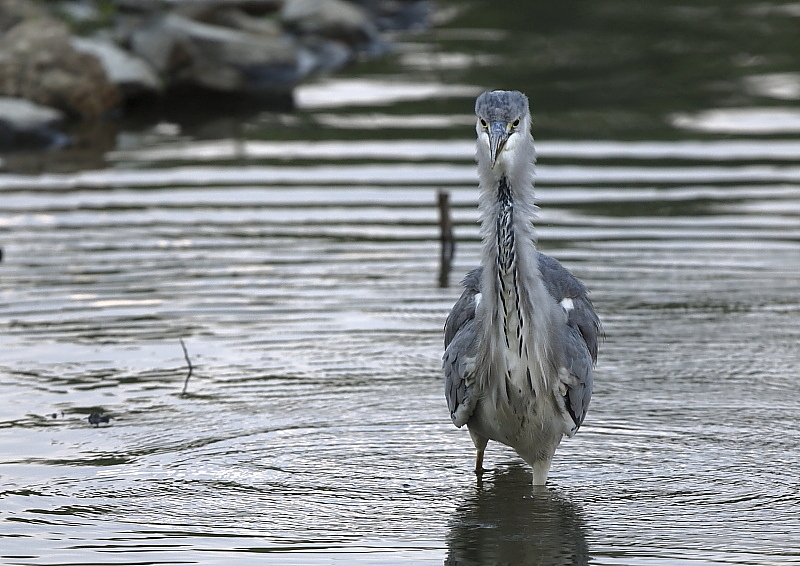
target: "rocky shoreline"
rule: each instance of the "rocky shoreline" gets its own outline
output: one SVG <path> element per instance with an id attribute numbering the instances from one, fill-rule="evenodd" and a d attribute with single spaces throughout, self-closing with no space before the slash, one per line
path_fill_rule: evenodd
<path id="1" fill-rule="evenodd" d="M 65 0 L 61 1 L 5 0 L 0 4 L 0 151 L 59 147 L 70 144 L 70 136 L 63 134 L 63 124 L 111 119 L 165 105 L 193 105 L 246 104 L 254 107 L 291 109 L 293 89 L 305 79 L 323 73 L 331 73 L 364 56 L 377 56 L 389 50 L 386 32 L 425 27 L 433 8 L 430 0 Z"/>

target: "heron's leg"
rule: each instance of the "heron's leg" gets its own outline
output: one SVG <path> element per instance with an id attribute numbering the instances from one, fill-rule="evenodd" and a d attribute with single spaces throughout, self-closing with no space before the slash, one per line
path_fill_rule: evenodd
<path id="1" fill-rule="evenodd" d="M 475 473 L 479 475 L 485 471 L 483 468 L 483 461 L 485 449 L 477 449 L 476 453 L 475 468 Z"/>
<path id="2" fill-rule="evenodd" d="M 488 438 L 481 436 L 470 429 L 470 435 L 476 448 L 476 454 L 475 473 L 479 475 L 483 473 L 483 459 L 486 446 L 488 442 Z"/>
<path id="3" fill-rule="evenodd" d="M 532 466 L 533 470 L 533 485 L 537 485 L 542 486 L 546 483 L 550 467 L 551 467 L 552 457 L 545 460 L 538 460 L 534 462 Z"/>

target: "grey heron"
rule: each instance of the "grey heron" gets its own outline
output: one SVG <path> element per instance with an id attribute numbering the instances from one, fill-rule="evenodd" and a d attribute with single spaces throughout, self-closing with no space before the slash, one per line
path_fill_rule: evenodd
<path id="1" fill-rule="evenodd" d="M 476 449 L 476 474 L 483 472 L 483 458 L 488 439 L 510 446 L 533 468 L 533 484 L 545 485 L 555 451 L 564 436 L 574 436 L 585 418 L 591 397 L 600 323 L 583 283 L 556 260 L 536 251 L 534 225 L 535 211 L 533 188 L 535 156 L 528 99 L 518 91 L 493 91 L 480 94 L 475 104 L 482 255 L 481 266 L 468 274 L 462 282 L 465 288 L 445 322 L 445 352 L 443 358 L 446 397 L 452 421 L 458 428 L 466 424 Z"/>

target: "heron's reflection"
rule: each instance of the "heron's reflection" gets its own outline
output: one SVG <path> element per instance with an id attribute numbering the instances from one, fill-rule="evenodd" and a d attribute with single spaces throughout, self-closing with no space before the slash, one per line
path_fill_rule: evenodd
<path id="1" fill-rule="evenodd" d="M 583 565 L 589 562 L 584 523 L 580 510 L 565 497 L 552 489 L 532 486 L 530 473 L 521 465 L 513 465 L 506 469 L 498 470 L 476 487 L 475 492 L 455 512 L 447 537 L 448 551 L 445 566 L 462 566 L 503 564 L 522 565 Z"/>

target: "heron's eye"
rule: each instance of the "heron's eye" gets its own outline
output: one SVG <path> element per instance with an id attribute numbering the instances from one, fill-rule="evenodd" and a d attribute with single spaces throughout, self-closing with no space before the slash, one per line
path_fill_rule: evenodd
<path id="1" fill-rule="evenodd" d="M 516 118 L 512 124 L 512 125 L 514 128 L 518 127 L 520 123 L 520 120 Z"/>
<path id="2" fill-rule="evenodd" d="M 487 128 L 488 126 L 487 122 L 483 119 L 481 117 L 480 122 L 480 123 L 483 128 Z"/>

